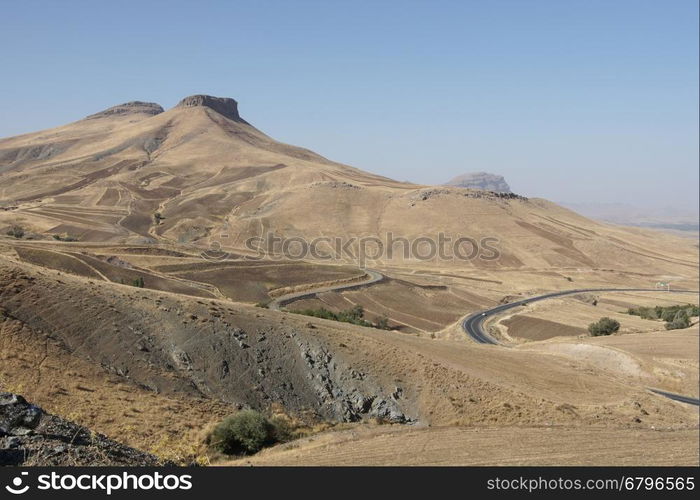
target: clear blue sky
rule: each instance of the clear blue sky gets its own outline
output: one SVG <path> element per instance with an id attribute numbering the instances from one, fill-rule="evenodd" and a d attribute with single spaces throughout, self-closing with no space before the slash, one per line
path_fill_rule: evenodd
<path id="1" fill-rule="evenodd" d="M 237 98 L 243 117 L 276 139 L 313 149 L 329 158 L 398 179 L 424 183 L 441 183 L 462 172 L 482 170 L 503 174 L 516 192 L 557 200 L 615 202 L 640 201 L 698 207 L 698 0 L 629 0 L 293 1 L 121 1 L 117 2 L 0 0 L 0 42 L 3 72 L 0 81 L 0 136 L 8 136 L 63 124 L 123 101 L 148 99 L 169 108 L 185 95 L 204 93 Z"/>

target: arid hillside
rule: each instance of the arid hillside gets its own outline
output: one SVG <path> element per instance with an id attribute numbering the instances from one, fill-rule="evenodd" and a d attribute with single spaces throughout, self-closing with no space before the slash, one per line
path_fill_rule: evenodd
<path id="1" fill-rule="evenodd" d="M 309 415 L 328 422 L 355 422 L 359 433 L 372 421 L 393 423 L 406 430 L 426 427 L 547 427 L 555 434 L 566 429 L 596 428 L 613 430 L 612 437 L 627 430 L 665 430 L 675 437 L 697 427 L 697 409 L 648 392 L 647 387 L 684 391 L 697 382 L 697 328 L 674 338 L 675 348 L 663 359 L 632 350 L 619 343 L 614 346 L 572 339 L 567 344 L 533 343 L 511 349 L 477 345 L 460 338 L 430 338 L 312 318 L 216 299 L 206 299 L 93 280 L 27 264 L 20 267 L 4 258 L 0 263 L 0 386 L 21 393 L 46 409 L 129 445 L 165 456 L 196 456 L 204 431 L 224 416 L 247 406 L 267 412 L 279 406 L 291 415 Z M 658 339 L 669 334 L 651 333 Z"/>
<path id="2" fill-rule="evenodd" d="M 308 150 L 276 142 L 242 119 L 235 100 L 193 95 L 166 112 L 157 104 L 136 102 L 119 105 L 63 127 L 0 140 L 0 229 L 4 233 L 15 225 L 23 229 L 25 238 L 121 244 L 168 243 L 226 250 L 237 255 L 256 255 L 263 245 L 267 255 L 283 253 L 279 245 L 266 246 L 250 238 L 340 238 L 352 253 L 338 252 L 334 243 L 324 242 L 305 259 L 357 263 L 360 250 L 376 258 L 360 263 L 375 266 L 422 266 L 476 271 L 493 269 L 520 272 L 558 269 L 644 273 L 646 282 L 668 275 L 675 281 L 697 277 L 697 246 L 691 241 L 641 230 L 599 224 L 544 200 L 454 187 L 429 187 L 397 182 L 328 160 Z M 487 237 L 497 252 L 477 252 L 467 259 L 420 258 L 424 249 L 404 254 L 405 245 L 388 245 L 387 235 L 413 242 L 420 238 L 438 239 L 440 232 L 454 241 L 465 236 L 480 244 Z M 377 237 L 394 252 L 378 252 L 351 239 Z M 472 243 L 463 244 L 460 255 L 472 255 Z"/>
<path id="3" fill-rule="evenodd" d="M 242 118 L 235 100 L 196 95 L 167 110 L 154 103 L 128 102 L 58 128 L 0 140 L 0 390 L 22 395 L 48 412 L 164 460 L 186 463 L 226 462 L 232 457 L 210 456 L 203 439 L 215 424 L 244 408 L 297 419 L 312 436 L 235 463 L 458 464 L 697 463 L 698 409 L 651 392 L 650 388 L 698 396 L 698 330 L 664 331 L 663 323 L 623 316 L 625 308 L 686 303 L 686 298 L 655 292 L 574 296 L 520 307 L 489 323 L 511 347 L 476 344 L 459 326 L 465 315 L 548 291 L 598 287 L 653 288 L 661 282 L 686 290 L 698 288 L 697 242 L 649 231 L 597 223 L 550 202 L 509 193 L 397 182 L 328 160 L 308 150 L 274 141 Z M 587 337 L 586 325 L 606 314 L 623 321 L 619 334 L 605 339 Z M 323 242 L 304 255 L 283 240 L 303 246 L 320 237 Z M 520 438 L 523 444 L 512 452 L 488 453 Z M 421 243 L 448 242 L 427 258 Z M 350 322 L 332 321 L 348 311 L 361 311 Z M 600 451 L 611 442 L 630 453 Z M 399 242 L 376 251 L 387 236 Z M 470 248 L 449 246 L 460 237 Z M 269 237 L 278 238 L 277 246 L 264 247 Z"/>

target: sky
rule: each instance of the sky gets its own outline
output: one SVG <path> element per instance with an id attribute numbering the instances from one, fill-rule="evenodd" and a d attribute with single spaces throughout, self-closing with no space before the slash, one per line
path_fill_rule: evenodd
<path id="1" fill-rule="evenodd" d="M 201 93 L 236 98 L 243 118 L 276 139 L 313 150 L 333 160 L 400 180 L 438 185 L 464 172 L 486 171 L 503 175 L 516 193 L 572 203 L 621 203 L 698 211 L 698 0 L 587 0 L 285 1 L 67 1 L 0 0 L 0 138 L 53 127 L 126 101 L 145 100 L 170 108 L 185 96 Z"/>

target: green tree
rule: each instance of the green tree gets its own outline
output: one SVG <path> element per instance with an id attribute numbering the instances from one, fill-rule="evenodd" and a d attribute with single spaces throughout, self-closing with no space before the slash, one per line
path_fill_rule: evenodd
<path id="1" fill-rule="evenodd" d="M 210 444 L 223 453 L 228 454 L 255 453 L 273 441 L 274 427 L 265 416 L 255 410 L 243 410 L 225 419 L 213 430 L 209 438 Z"/>
<path id="2" fill-rule="evenodd" d="M 364 314 L 364 310 L 362 305 L 356 305 L 348 311 L 347 312 L 348 316 L 352 319 L 358 320 L 363 318 Z"/>
<path id="3" fill-rule="evenodd" d="M 598 322 L 592 323 L 588 326 L 589 333 L 593 336 L 604 336 L 609 335 L 618 331 L 620 327 L 620 323 L 617 321 L 608 317 L 602 317 Z"/>

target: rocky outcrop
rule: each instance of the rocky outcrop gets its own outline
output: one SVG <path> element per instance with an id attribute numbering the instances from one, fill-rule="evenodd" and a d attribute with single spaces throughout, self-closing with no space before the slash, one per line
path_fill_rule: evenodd
<path id="1" fill-rule="evenodd" d="M 29 403 L 20 395 L 0 391 L 0 465 L 59 466 L 151 466 L 159 464 L 157 457 L 128 447 L 78 425 L 45 412 L 39 407 Z"/>
<path id="2" fill-rule="evenodd" d="M 238 102 L 231 98 L 225 98 L 206 95 L 193 95 L 183 99 L 178 103 L 177 107 L 196 107 L 201 106 L 210 108 L 218 113 L 231 120 L 239 122 L 246 123 L 240 116 L 238 110 Z"/>
<path id="3" fill-rule="evenodd" d="M 395 386 L 392 391 L 386 389 L 362 372 L 352 368 L 334 356 L 332 352 L 320 345 L 315 345 L 297 338 L 296 342 L 308 369 L 308 380 L 315 392 L 321 405 L 321 413 L 346 422 L 359 421 L 367 417 L 395 423 L 413 423 L 415 419 L 405 414 L 400 401 L 403 395 L 403 389 Z"/>
<path id="4" fill-rule="evenodd" d="M 156 103 L 136 101 L 129 102 L 114 106 L 100 112 L 87 116 L 86 119 L 93 119 L 106 117 L 115 115 L 134 114 L 140 113 L 152 115 L 156 115 L 164 112 L 164 109 Z"/>
<path id="5" fill-rule="evenodd" d="M 447 188 L 430 188 L 417 190 L 409 194 L 408 198 L 410 206 L 415 206 L 417 202 L 422 202 L 444 196 L 456 196 L 477 199 L 486 199 L 495 200 L 502 199 L 527 201 L 529 199 L 511 192 L 503 192 L 489 191 L 478 189 L 458 190 Z"/>
<path id="6" fill-rule="evenodd" d="M 509 186 L 503 176 L 493 174 L 484 172 L 476 172 L 472 173 L 468 173 L 455 177 L 445 185 L 465 188 L 491 191 L 499 193 L 510 193 L 512 192 Z"/>

